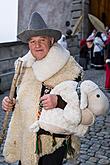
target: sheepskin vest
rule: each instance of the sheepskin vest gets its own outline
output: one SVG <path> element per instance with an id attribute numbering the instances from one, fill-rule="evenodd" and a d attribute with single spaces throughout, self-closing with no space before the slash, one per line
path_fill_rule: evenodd
<path id="1" fill-rule="evenodd" d="M 37 165 L 38 163 L 38 159 L 36 153 L 35 155 L 36 138 L 36 134 L 31 132 L 30 132 L 29 128 L 37 119 L 37 114 L 36 116 L 39 106 L 39 101 L 41 92 L 42 82 L 52 87 L 56 86 L 56 85 L 65 80 L 73 80 L 79 76 L 79 75 L 82 71 L 82 69 L 70 55 L 68 51 L 63 48 L 58 44 L 54 44 L 54 45 L 50 50 L 48 54 L 45 58 L 40 61 L 36 61 L 32 56 L 31 52 L 29 51 L 26 56 L 25 55 L 22 59 L 23 61 L 24 71 L 22 75 L 20 84 L 18 86 L 16 102 L 15 109 L 12 116 L 7 135 L 6 141 L 4 147 L 4 154 L 6 161 L 11 163 L 16 161 L 17 160 L 21 160 L 22 164 L 23 165 Z M 51 153 L 57 148 L 62 145 L 62 143 L 64 139 L 58 138 L 56 139 L 57 143 L 55 147 L 52 147 L 52 137 L 47 135 L 42 135 L 41 139 L 42 143 L 42 155 L 46 154 Z"/>

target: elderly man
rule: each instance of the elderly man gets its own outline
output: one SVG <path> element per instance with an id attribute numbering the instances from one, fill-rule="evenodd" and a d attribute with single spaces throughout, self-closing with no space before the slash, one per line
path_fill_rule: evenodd
<path id="1" fill-rule="evenodd" d="M 57 135 L 52 135 L 45 131 L 42 130 L 41 129 L 37 135 L 34 133 L 30 132 L 29 128 L 32 123 L 39 119 L 39 110 L 42 106 L 46 110 L 57 107 L 61 107 L 63 109 L 67 103 L 60 97 L 49 93 L 51 89 L 61 82 L 65 80 L 74 80 L 79 81 L 81 78 L 83 72 L 82 69 L 70 54 L 69 51 L 60 46 L 57 42 L 61 36 L 61 31 L 48 28 L 46 24 L 38 12 L 34 12 L 31 16 L 28 27 L 28 29 L 18 35 L 18 38 L 23 42 L 28 43 L 30 51 L 22 58 L 23 64 L 23 70 L 20 82 L 17 88 L 17 95 L 16 99 L 13 99 L 13 103 L 6 95 L 2 102 L 2 107 L 5 111 L 9 111 L 14 106 L 14 110 L 7 135 L 6 141 L 4 147 L 4 155 L 7 162 L 14 162 L 19 160 L 19 164 L 26 165 L 61 165 L 64 157 L 67 151 L 66 140 L 64 140 L 68 137 Z"/>

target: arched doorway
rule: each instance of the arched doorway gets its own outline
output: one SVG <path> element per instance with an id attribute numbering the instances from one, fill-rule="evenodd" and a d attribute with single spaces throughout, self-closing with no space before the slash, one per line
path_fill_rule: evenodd
<path id="1" fill-rule="evenodd" d="M 90 10 L 89 8 L 90 14 L 92 14 L 97 17 L 103 22 L 106 27 L 107 25 L 110 29 L 110 19 L 109 15 L 110 9 L 110 0 L 90 0 Z M 92 28 L 94 27 L 90 27 L 90 29 Z"/>

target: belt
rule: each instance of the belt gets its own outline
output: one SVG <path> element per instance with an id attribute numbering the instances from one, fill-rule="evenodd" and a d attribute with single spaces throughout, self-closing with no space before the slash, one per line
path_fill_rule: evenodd
<path id="1" fill-rule="evenodd" d="M 69 136 L 70 135 L 60 134 L 54 134 L 56 133 L 51 134 L 50 132 L 46 131 L 45 130 L 40 128 L 39 132 L 38 130 L 38 135 L 47 135 L 58 138 L 65 138 Z"/>
<path id="2" fill-rule="evenodd" d="M 39 146 L 39 144 L 41 144 L 41 143 L 38 143 L 39 140 L 40 139 L 40 135 L 47 135 L 52 137 L 53 141 L 52 141 L 52 145 L 53 147 L 56 146 L 57 142 L 55 138 L 67 138 L 63 141 L 63 143 L 62 143 L 64 145 L 65 144 L 67 145 L 66 143 L 67 143 L 68 140 L 70 140 L 71 135 L 64 135 L 64 134 L 51 134 L 50 132 L 44 130 L 45 130 L 40 128 L 40 130 L 37 132 L 37 144 L 38 144 L 38 148 L 36 147 L 36 153 L 40 153 L 41 152 L 41 145 Z M 37 145 L 36 145 L 37 146 Z"/>

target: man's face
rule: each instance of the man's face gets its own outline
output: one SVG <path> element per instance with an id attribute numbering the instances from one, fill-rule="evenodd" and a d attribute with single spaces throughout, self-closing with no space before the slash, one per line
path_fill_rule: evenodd
<path id="1" fill-rule="evenodd" d="M 37 36 L 35 37 L 31 37 L 31 38 L 28 43 L 29 44 L 29 48 L 34 58 L 35 56 L 36 60 L 42 60 L 47 54 L 49 50 L 53 43 L 54 39 L 55 38 L 44 36 Z"/>

